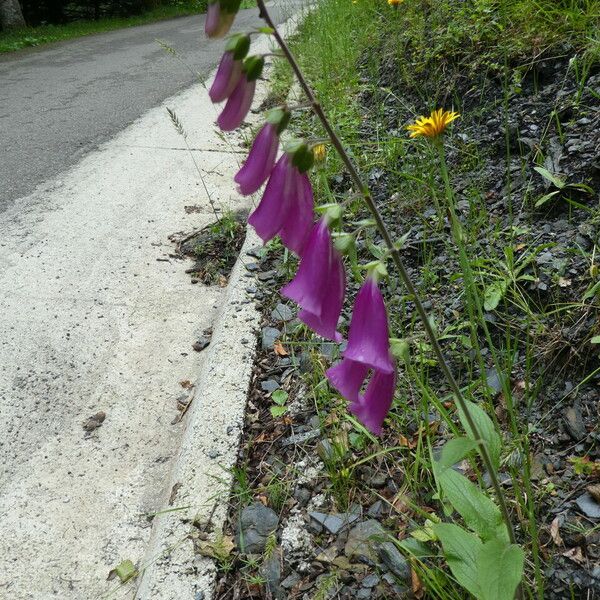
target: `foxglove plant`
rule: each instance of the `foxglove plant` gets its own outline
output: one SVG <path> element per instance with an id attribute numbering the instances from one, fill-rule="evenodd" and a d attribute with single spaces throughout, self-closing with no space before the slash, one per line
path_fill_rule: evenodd
<path id="1" fill-rule="evenodd" d="M 232 131 L 240 126 L 250 109 L 255 94 L 256 81 L 261 74 L 264 66 L 264 58 L 261 56 L 249 56 L 243 63 L 241 70 L 241 74 L 235 86 L 228 97 L 224 108 L 216 121 L 222 131 Z"/>
<path id="2" fill-rule="evenodd" d="M 313 198 L 307 172 L 312 165 L 313 154 L 303 142 L 293 142 L 272 169 L 279 131 L 263 127 L 248 160 L 236 178 L 243 193 L 258 189 L 270 171 L 269 179 L 260 204 L 248 219 L 265 242 L 279 234 L 283 244 L 301 256 L 296 277 L 282 289 L 282 294 L 300 305 L 299 318 L 321 336 L 337 341 L 342 339 L 337 327 L 344 299 L 346 283 L 342 258 L 332 243 L 328 213 L 312 226 Z M 257 0 L 261 15 L 268 25 L 265 32 L 273 36 L 291 67 L 313 110 L 372 215 L 376 227 L 415 307 L 438 363 L 450 387 L 468 438 L 456 439 L 462 449 L 461 459 L 476 445 L 497 497 L 500 509 L 469 480 L 441 462 L 434 468 L 437 481 L 447 498 L 477 535 L 463 531 L 473 548 L 489 540 L 501 546 L 502 552 L 510 552 L 522 571 L 522 552 L 516 544 L 507 504 L 497 476 L 499 454 L 490 452 L 501 443 L 492 422 L 482 409 L 465 398 L 446 361 L 434 329 L 399 253 L 368 188 L 364 183 L 269 14 L 264 0 Z M 349 332 L 349 340 L 341 362 L 328 370 L 327 376 L 332 385 L 350 402 L 350 409 L 371 432 L 379 434 L 393 399 L 396 380 L 396 366 L 390 350 L 387 314 L 376 279 L 370 274 L 357 296 Z M 243 120 L 251 105 L 256 81 L 262 70 L 264 58 L 253 56 L 244 61 L 238 82 L 231 91 L 218 123 L 222 130 L 235 129 Z M 207 30 L 211 36 L 220 35 L 232 20 L 226 10 L 240 0 L 220 0 L 207 19 Z M 445 548 L 448 524 L 440 524 L 435 530 Z M 226 64 L 223 88 L 228 91 L 233 68 Z M 264 157 L 265 167 L 261 168 L 260 157 Z M 454 447 L 450 458 L 458 457 Z M 469 502 L 465 503 L 462 498 L 463 491 Z M 506 528 L 496 526 L 503 520 Z"/>
<path id="3" fill-rule="evenodd" d="M 248 220 L 264 243 L 279 235 L 283 244 L 298 255 L 302 253 L 313 223 L 313 194 L 311 185 L 306 172 L 312 165 L 312 155 L 306 144 L 300 141 L 295 141 L 288 144 L 285 151 L 273 169 L 259 205 L 250 216 Z"/>
<path id="4" fill-rule="evenodd" d="M 234 178 L 242 195 L 250 195 L 257 191 L 268 178 L 273 168 L 279 147 L 279 137 L 288 124 L 291 115 L 288 110 L 278 108 L 270 111 L 266 118 L 266 122 L 257 135 L 255 139 L 246 161 Z"/>
<path id="5" fill-rule="evenodd" d="M 207 9 L 207 13 L 205 23 L 205 32 L 208 38 L 220 38 L 227 34 L 232 25 L 242 0 L 214 0 L 209 2 Z"/>
<path id="6" fill-rule="evenodd" d="M 250 36 L 243 34 L 238 34 L 230 37 L 227 43 L 212 85 L 209 91 L 209 97 L 213 103 L 219 103 L 229 98 L 239 81 L 242 75 L 243 60 L 247 55 L 250 45 Z"/>
<path id="7" fill-rule="evenodd" d="M 349 331 L 348 344 L 340 363 L 330 368 L 326 374 L 330 382 L 350 404 L 350 411 L 373 433 L 380 434 L 383 422 L 391 406 L 395 389 L 396 366 L 390 351 L 388 321 L 385 304 L 377 283 L 375 271 L 367 277 L 356 298 Z M 360 393 L 370 370 L 373 374 L 364 395 Z"/>
<path id="8" fill-rule="evenodd" d="M 343 337 L 336 331 L 345 293 L 345 274 L 341 254 L 334 248 L 328 225 L 328 219 L 325 215 L 314 225 L 302 254 L 299 267 L 295 278 L 281 290 L 282 295 L 296 302 L 301 308 L 298 317 L 321 336 L 339 342 Z"/>

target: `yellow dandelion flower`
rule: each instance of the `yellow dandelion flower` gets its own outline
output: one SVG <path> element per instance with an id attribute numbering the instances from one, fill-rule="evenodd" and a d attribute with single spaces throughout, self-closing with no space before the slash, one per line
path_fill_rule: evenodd
<path id="1" fill-rule="evenodd" d="M 326 149 L 325 145 L 321 143 L 322 144 L 318 144 L 313 147 L 313 153 L 315 160 L 320 162 L 324 160 L 326 155 Z"/>
<path id="2" fill-rule="evenodd" d="M 389 5 L 395 7 L 400 5 L 404 0 L 387 0 Z"/>
<path id="3" fill-rule="evenodd" d="M 460 116 L 457 112 L 445 111 L 441 108 L 433 111 L 429 117 L 420 116 L 414 124 L 407 126 L 407 130 L 411 131 L 410 137 L 413 138 L 419 136 L 423 136 L 431 138 L 435 138 L 443 133 L 448 125 Z"/>

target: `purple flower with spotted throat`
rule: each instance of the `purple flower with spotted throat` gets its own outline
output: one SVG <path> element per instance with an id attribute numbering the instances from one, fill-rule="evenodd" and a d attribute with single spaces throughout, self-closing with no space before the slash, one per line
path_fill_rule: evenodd
<path id="1" fill-rule="evenodd" d="M 217 123 L 222 131 L 232 131 L 240 126 L 250 109 L 255 91 L 256 81 L 262 72 L 264 65 L 264 58 L 261 56 L 250 56 L 243 62 L 241 75 L 233 90 L 230 94 L 223 110 L 217 119 Z"/>
<path id="2" fill-rule="evenodd" d="M 332 386 L 351 403 L 349 408 L 369 430 L 376 434 L 380 434 L 383 421 L 392 403 L 396 376 L 396 366 L 390 351 L 387 313 L 384 301 L 378 286 L 375 273 L 370 273 L 356 297 L 349 331 L 347 348 L 344 352 L 342 361 L 329 369 L 326 374 Z M 360 393 L 370 371 L 373 372 L 365 393 Z"/>
<path id="3" fill-rule="evenodd" d="M 213 82 L 209 91 L 209 95 L 213 103 L 222 102 L 230 96 L 238 83 L 242 74 L 243 60 L 247 54 L 250 46 L 250 39 L 248 35 L 242 34 L 238 34 L 230 37 L 227 43 Z"/>
<path id="4" fill-rule="evenodd" d="M 342 257 L 333 246 L 326 215 L 313 225 L 313 227 L 301 257 L 300 264 L 295 278 L 281 290 L 282 295 L 295 301 L 301 308 L 298 317 L 315 332 L 325 338 L 339 342 L 343 338 L 336 330 L 344 299 L 346 283 Z"/>
<path id="5" fill-rule="evenodd" d="M 285 246 L 297 254 L 301 255 L 313 224 L 313 207 L 314 203 L 312 188 L 306 171 L 312 166 L 312 153 L 306 144 L 297 140 L 289 143 L 271 173 L 260 203 L 247 220 L 265 243 L 278 235 Z"/>
<path id="6" fill-rule="evenodd" d="M 290 114 L 287 110 L 278 108 L 268 112 L 267 121 L 255 138 L 247 159 L 234 178 L 242 195 L 249 195 L 257 191 L 267 179 L 272 172 L 279 146 L 279 137 L 289 122 Z"/>

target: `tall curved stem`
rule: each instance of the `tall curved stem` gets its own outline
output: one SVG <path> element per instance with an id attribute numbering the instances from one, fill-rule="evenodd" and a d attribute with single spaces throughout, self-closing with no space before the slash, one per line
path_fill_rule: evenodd
<path id="1" fill-rule="evenodd" d="M 486 444 L 482 438 L 458 384 L 445 358 L 426 311 L 389 232 L 367 186 L 362 180 L 357 170 L 345 149 L 339 137 L 326 116 L 312 89 L 303 74 L 298 64 L 267 10 L 264 0 L 257 0 L 261 16 L 271 29 L 274 37 L 290 65 L 314 112 L 318 118 L 339 155 L 356 187 L 372 215 L 377 228 L 389 251 L 395 266 L 409 294 L 412 298 L 419 316 L 441 369 L 476 441 L 481 458 L 488 473 L 505 522 L 511 543 L 516 542 L 508 507 Z"/>

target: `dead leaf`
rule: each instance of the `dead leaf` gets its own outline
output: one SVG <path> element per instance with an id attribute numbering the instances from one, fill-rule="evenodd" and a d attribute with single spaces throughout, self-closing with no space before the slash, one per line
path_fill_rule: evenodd
<path id="1" fill-rule="evenodd" d="M 226 277 L 222 275 L 220 275 L 218 279 L 218 285 L 223 288 L 227 286 L 228 281 Z"/>
<path id="2" fill-rule="evenodd" d="M 413 595 L 418 599 L 422 598 L 424 596 L 424 592 L 423 588 L 422 583 L 418 575 L 414 569 L 411 569 L 411 582 Z"/>
<path id="3" fill-rule="evenodd" d="M 550 526 L 550 534 L 555 545 L 559 546 L 563 544 L 563 541 L 561 537 L 559 532 L 560 524 L 560 517 L 555 517 Z"/>
<path id="4" fill-rule="evenodd" d="M 561 554 L 563 556 L 570 559 L 579 564 L 584 564 L 586 561 L 583 555 L 582 551 L 580 547 L 574 547 Z"/>
<path id="5" fill-rule="evenodd" d="M 563 288 L 571 286 L 572 281 L 570 279 L 562 278 L 564 277 L 559 277 L 558 281 L 558 285 Z"/>
<path id="6" fill-rule="evenodd" d="M 223 536 L 213 541 L 209 540 L 203 541 L 201 540 L 196 543 L 197 550 L 200 555 L 220 560 L 229 556 L 235 547 L 232 536 Z"/>
<path id="7" fill-rule="evenodd" d="M 193 385 L 189 380 L 183 380 L 179 382 L 180 386 L 185 389 L 190 389 L 194 386 Z"/>
<path id="8" fill-rule="evenodd" d="M 410 449 L 414 449 L 417 445 L 418 443 L 415 439 L 411 440 L 410 440 L 405 436 L 401 434 L 399 437 L 399 445 Z"/>
<path id="9" fill-rule="evenodd" d="M 590 494 L 596 501 L 596 502 L 600 503 L 600 484 L 594 484 L 596 485 L 591 485 L 587 487 L 587 490 Z"/>
<path id="10" fill-rule="evenodd" d="M 288 352 L 285 349 L 282 344 L 279 340 L 275 341 L 275 342 L 273 347 L 275 352 L 278 356 L 288 356 Z"/>
<path id="11" fill-rule="evenodd" d="M 130 559 L 124 560 L 117 566 L 109 572 L 107 579 L 110 580 L 114 579 L 115 577 L 119 577 L 120 581 L 124 583 L 137 576 L 138 572 L 134 564 Z"/>

